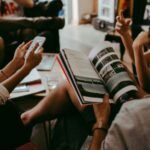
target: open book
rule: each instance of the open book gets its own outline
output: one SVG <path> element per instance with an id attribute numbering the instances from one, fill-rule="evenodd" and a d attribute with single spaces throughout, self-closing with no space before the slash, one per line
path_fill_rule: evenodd
<path id="1" fill-rule="evenodd" d="M 83 52 L 66 49 L 61 50 L 61 51 L 58 57 L 58 60 L 61 66 L 67 77 L 74 89 L 79 100 L 81 104 L 88 104 L 98 102 L 102 102 L 104 94 L 109 93 L 110 97 L 112 98 L 112 102 L 114 103 L 124 94 L 131 91 L 137 91 L 137 89 L 134 83 L 130 78 L 126 70 L 109 42 L 105 42 L 102 44 L 100 44 L 93 48 L 90 53 L 89 56 L 85 55 Z"/>
<path id="2" fill-rule="evenodd" d="M 41 77 L 36 68 L 34 68 L 24 79 L 19 83 L 22 84 L 26 84 L 30 83 L 41 82 Z"/>

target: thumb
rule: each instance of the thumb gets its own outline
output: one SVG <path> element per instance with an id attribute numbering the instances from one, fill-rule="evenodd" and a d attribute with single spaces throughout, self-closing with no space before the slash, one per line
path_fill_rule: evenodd
<path id="1" fill-rule="evenodd" d="M 109 95 L 107 94 L 105 94 L 103 100 L 104 103 L 109 103 Z"/>
<path id="2" fill-rule="evenodd" d="M 130 19 L 126 19 L 126 23 L 127 25 L 131 25 L 132 24 L 132 20 Z"/>
<path id="3" fill-rule="evenodd" d="M 43 46 L 42 49 L 41 47 L 37 53 L 38 54 L 42 54 L 44 50 Z"/>
<path id="4" fill-rule="evenodd" d="M 123 12 L 125 11 L 121 10 L 119 14 L 121 20 L 125 18 L 124 17 Z"/>

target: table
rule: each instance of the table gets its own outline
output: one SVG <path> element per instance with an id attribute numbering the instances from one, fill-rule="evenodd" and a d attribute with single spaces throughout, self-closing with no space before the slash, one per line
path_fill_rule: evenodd
<path id="1" fill-rule="evenodd" d="M 51 88 L 48 86 L 47 79 L 48 78 L 53 80 L 57 80 L 57 84 L 59 84 L 64 80 L 66 80 L 66 78 L 57 60 L 56 60 L 53 67 L 51 71 L 39 71 L 40 74 L 42 79 L 42 84 L 45 86 L 46 90 L 45 92 L 40 93 L 26 96 L 13 99 L 14 103 L 23 111 L 25 111 L 33 107 L 45 96 L 49 93 L 50 93 L 52 89 L 48 89 Z M 42 150 L 44 150 L 48 149 L 48 147 L 50 139 L 50 122 L 44 122 L 44 123 L 37 125 L 35 130 L 36 130 L 33 137 L 31 139 L 32 142 L 38 144 L 39 148 L 40 146 Z M 38 127 L 39 132 L 37 136 L 37 129 Z M 48 81 L 48 82 L 52 82 L 50 81 L 52 80 Z M 43 144 L 44 142 L 45 144 L 45 145 Z M 33 131 L 34 133 L 34 128 Z M 44 139 L 43 137 L 44 135 Z M 41 146 L 42 144 L 42 148 Z"/>

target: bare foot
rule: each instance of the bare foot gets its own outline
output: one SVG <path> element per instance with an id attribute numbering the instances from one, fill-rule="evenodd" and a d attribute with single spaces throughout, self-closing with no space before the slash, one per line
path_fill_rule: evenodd
<path id="1" fill-rule="evenodd" d="M 32 115 L 31 110 L 30 110 L 28 111 L 27 111 L 21 114 L 21 119 L 24 125 L 28 125 L 32 123 L 32 117 L 31 113 Z"/>

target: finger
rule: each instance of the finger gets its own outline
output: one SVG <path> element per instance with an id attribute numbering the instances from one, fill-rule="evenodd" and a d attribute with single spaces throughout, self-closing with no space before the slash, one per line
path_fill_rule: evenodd
<path id="1" fill-rule="evenodd" d="M 24 46 L 25 42 L 23 42 L 16 48 L 19 49 L 20 49 Z"/>
<path id="2" fill-rule="evenodd" d="M 120 17 L 121 16 L 117 16 L 116 19 L 118 21 Z"/>
<path id="3" fill-rule="evenodd" d="M 104 103 L 109 103 L 109 95 L 107 94 L 105 94 L 103 100 Z"/>
<path id="4" fill-rule="evenodd" d="M 44 48 L 43 47 L 39 49 L 37 53 L 38 54 L 42 54 L 44 50 Z"/>
<path id="5" fill-rule="evenodd" d="M 26 43 L 22 48 L 25 50 L 27 50 L 31 44 L 32 41 L 30 41 Z"/>
<path id="6" fill-rule="evenodd" d="M 120 19 L 124 19 L 124 17 L 123 12 L 125 11 L 121 10 L 119 15 L 120 17 Z"/>
<path id="7" fill-rule="evenodd" d="M 120 16 L 119 14 L 120 17 L 118 21 L 122 23 L 126 22 L 125 21 L 124 14 L 123 16 L 123 11 L 124 10 L 120 11 Z"/>
<path id="8" fill-rule="evenodd" d="M 115 27 L 116 32 L 117 31 L 121 31 L 121 28 L 119 27 Z"/>
<path id="9" fill-rule="evenodd" d="M 116 26 L 121 27 L 123 26 L 123 24 L 119 22 L 118 23 L 117 21 Z"/>
<path id="10" fill-rule="evenodd" d="M 128 26 L 132 24 L 132 20 L 130 19 L 126 19 L 126 23 Z"/>

